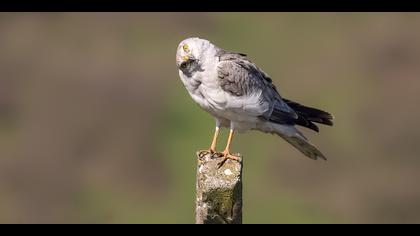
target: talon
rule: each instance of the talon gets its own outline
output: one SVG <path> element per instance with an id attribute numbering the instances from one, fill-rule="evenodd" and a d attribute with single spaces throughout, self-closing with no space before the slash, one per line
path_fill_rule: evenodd
<path id="1" fill-rule="evenodd" d="M 218 168 L 219 170 L 227 160 L 227 158 L 225 158 L 217 164 Z"/>
<path id="2" fill-rule="evenodd" d="M 205 155 L 210 154 L 213 156 L 215 152 L 214 150 L 210 149 L 206 150 L 201 150 L 197 152 L 198 159 L 199 157 L 200 159 L 204 157 Z"/>
<path id="3" fill-rule="evenodd" d="M 210 156 L 213 158 L 218 158 L 223 157 L 224 154 L 221 152 L 215 152 Z"/>
<path id="4" fill-rule="evenodd" d="M 236 161 L 241 162 L 242 159 L 241 158 L 239 155 L 240 154 L 233 155 L 227 152 L 222 152 L 224 153 L 221 153 L 223 158 L 222 161 L 221 161 L 216 165 L 218 165 L 218 169 L 223 166 L 224 163 L 229 159 Z"/>

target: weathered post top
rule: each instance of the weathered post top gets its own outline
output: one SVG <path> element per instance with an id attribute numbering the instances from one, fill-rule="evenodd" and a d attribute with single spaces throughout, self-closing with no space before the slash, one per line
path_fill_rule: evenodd
<path id="1" fill-rule="evenodd" d="M 242 161 L 228 160 L 219 168 L 218 165 L 222 158 L 211 158 L 211 154 L 208 154 L 198 159 L 197 171 L 196 194 L 196 224 L 242 224 Z"/>

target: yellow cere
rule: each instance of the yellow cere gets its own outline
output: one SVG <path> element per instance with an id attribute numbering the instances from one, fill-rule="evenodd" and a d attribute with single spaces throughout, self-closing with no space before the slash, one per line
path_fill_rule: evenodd
<path id="1" fill-rule="evenodd" d="M 189 59 L 189 57 L 187 56 L 183 56 L 183 61 L 188 61 Z"/>

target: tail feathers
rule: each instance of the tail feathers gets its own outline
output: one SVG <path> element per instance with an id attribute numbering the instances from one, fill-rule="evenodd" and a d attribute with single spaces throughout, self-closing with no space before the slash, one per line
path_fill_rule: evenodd
<path id="1" fill-rule="evenodd" d="M 308 141 L 303 139 L 302 138 L 297 136 L 289 137 L 282 136 L 286 141 L 292 145 L 306 156 L 314 160 L 316 160 L 319 158 L 326 160 L 327 160 L 325 156 L 312 144 Z"/>
<path id="2" fill-rule="evenodd" d="M 319 158 L 326 160 L 328 159 L 319 151 L 317 147 L 310 143 L 308 139 L 298 130 L 295 127 L 291 126 L 274 125 L 274 133 L 278 134 L 281 137 L 285 140 L 292 145 L 306 156 L 312 159 L 316 160 Z"/>

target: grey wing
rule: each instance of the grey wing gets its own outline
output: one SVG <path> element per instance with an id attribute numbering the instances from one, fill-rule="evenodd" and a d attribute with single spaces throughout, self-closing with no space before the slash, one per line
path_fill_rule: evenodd
<path id="1" fill-rule="evenodd" d="M 218 67 L 218 76 L 221 88 L 238 99 L 253 101 L 249 98 L 253 98 L 257 97 L 256 106 L 263 107 L 255 112 L 262 119 L 281 124 L 294 124 L 298 117 L 295 111 L 286 104 L 282 99 L 276 88 L 273 84 L 271 78 L 264 72 L 258 68 L 255 64 L 248 60 L 244 54 L 230 53 L 226 52 L 219 57 L 220 61 Z"/>

